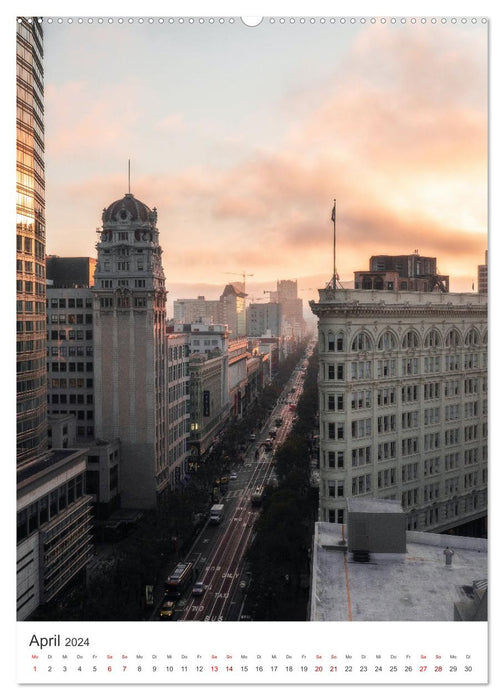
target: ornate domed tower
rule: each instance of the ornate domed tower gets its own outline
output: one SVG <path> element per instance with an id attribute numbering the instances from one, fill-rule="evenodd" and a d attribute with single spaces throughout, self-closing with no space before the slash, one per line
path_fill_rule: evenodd
<path id="1" fill-rule="evenodd" d="M 151 210 L 130 193 L 103 210 L 99 241 L 97 245 L 97 262 L 93 292 L 95 413 L 96 436 L 107 440 L 119 438 L 121 442 L 121 469 L 120 473 L 121 505 L 127 508 L 153 508 L 156 504 L 156 496 L 166 485 L 165 374 L 164 359 L 166 336 L 165 305 L 166 301 L 165 280 L 162 264 L 156 209 Z"/>

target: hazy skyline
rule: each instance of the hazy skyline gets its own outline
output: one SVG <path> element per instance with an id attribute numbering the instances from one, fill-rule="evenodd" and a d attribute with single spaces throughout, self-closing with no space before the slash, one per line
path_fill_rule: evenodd
<path id="1" fill-rule="evenodd" d="M 367 268 L 370 255 L 418 253 L 437 257 L 440 274 L 450 274 L 451 291 L 470 291 L 487 247 L 487 28 L 485 24 L 380 23 L 350 24 L 269 22 L 268 17 L 255 29 L 240 23 L 186 21 L 142 23 L 45 24 L 45 80 L 47 253 L 51 254 L 95 256 L 96 229 L 101 223 L 101 210 L 128 190 L 128 159 L 131 159 L 131 192 L 150 207 L 156 207 L 168 289 L 203 282 L 221 288 L 234 277 L 226 272 L 248 272 L 248 292 L 260 298 L 264 282 L 280 279 L 299 279 L 304 298 L 316 298 L 316 287 L 326 283 L 332 274 L 332 202 L 337 198 L 337 268 L 342 280 L 352 280 L 354 270 Z"/>

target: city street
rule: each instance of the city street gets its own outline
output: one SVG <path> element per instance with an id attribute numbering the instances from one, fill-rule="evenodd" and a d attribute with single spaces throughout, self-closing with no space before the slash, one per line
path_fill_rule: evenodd
<path id="1" fill-rule="evenodd" d="M 254 534 L 254 524 L 260 511 L 260 506 L 252 505 L 251 498 L 256 489 L 275 481 L 274 464 L 275 449 L 281 445 L 290 431 L 296 415 L 295 408 L 303 388 L 304 374 L 303 370 L 296 368 L 261 430 L 249 444 L 243 464 L 232 466 L 237 478 L 229 481 L 226 493 L 222 495 L 221 502 L 225 505 L 223 520 L 219 525 L 205 524 L 185 559 L 194 563 L 195 571 L 194 581 L 201 581 L 204 585 L 203 594 L 192 596 L 192 586 L 188 587 L 185 597 L 178 601 L 174 620 L 224 621 L 239 620 L 249 586 L 254 584 L 247 572 L 244 556 Z M 271 441 L 272 450 L 266 448 L 268 437 Z M 270 438 L 270 431 L 276 431 L 275 438 Z M 160 619 L 157 610 L 154 619 Z"/>

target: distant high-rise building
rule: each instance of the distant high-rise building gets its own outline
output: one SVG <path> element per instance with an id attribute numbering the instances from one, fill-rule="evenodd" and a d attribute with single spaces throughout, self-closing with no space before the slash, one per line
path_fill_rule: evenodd
<path id="1" fill-rule="evenodd" d="M 51 255 L 46 257 L 46 273 L 48 284 L 56 288 L 81 287 L 92 287 L 94 282 L 94 273 L 96 265 L 96 259 L 87 257 L 60 257 L 56 255 Z"/>
<path id="2" fill-rule="evenodd" d="M 305 334 L 305 323 L 303 317 L 303 303 L 302 299 L 298 297 L 298 285 L 296 280 L 281 280 L 277 282 L 277 288 L 276 299 L 282 308 L 282 313 L 283 327 L 282 334 L 295 337 L 299 339 Z"/>
<path id="3" fill-rule="evenodd" d="M 246 320 L 245 303 L 246 295 L 239 283 L 231 283 L 226 285 L 220 299 L 222 306 L 222 316 L 220 320 L 221 323 L 227 324 L 230 337 L 241 337 L 246 335 Z"/>
<path id="4" fill-rule="evenodd" d="M 277 293 L 279 301 L 283 300 L 284 301 L 288 299 L 296 299 L 298 296 L 298 285 L 296 280 L 277 280 Z"/>
<path id="5" fill-rule="evenodd" d="M 174 322 L 177 324 L 189 324 L 196 323 L 211 324 L 218 323 L 222 315 L 222 303 L 218 300 L 208 300 L 203 296 L 199 296 L 195 298 L 178 299 L 174 301 Z"/>
<path id="6" fill-rule="evenodd" d="M 488 251 L 485 251 L 485 265 L 478 265 L 478 293 L 482 293 L 487 294 L 488 292 L 488 264 L 487 257 Z"/>
<path id="7" fill-rule="evenodd" d="M 44 454 L 47 447 L 46 356 L 46 327 L 45 212 L 43 66 L 43 36 L 41 22 L 36 18 L 18 18 L 16 44 L 17 159 L 16 164 L 17 186 L 16 225 L 16 292 L 17 307 L 16 330 L 17 389 L 17 456 L 18 464 Z"/>
<path id="8" fill-rule="evenodd" d="M 121 503 L 123 507 L 154 508 L 159 494 L 169 485 L 169 467 L 167 457 L 166 392 L 166 293 L 156 209 L 151 209 L 129 193 L 103 210 L 101 235 L 96 247 L 98 252 L 93 299 L 95 427 L 96 437 L 111 440 L 119 438 L 121 442 Z"/>
<path id="9" fill-rule="evenodd" d="M 250 337 L 260 337 L 266 335 L 268 331 L 275 337 L 281 336 L 282 332 L 282 304 L 269 302 L 270 303 L 254 303 L 250 304 L 247 310 L 247 335 Z"/>
<path id="10" fill-rule="evenodd" d="M 355 289 L 371 289 L 391 291 L 429 291 L 439 290 L 443 292 L 449 292 L 449 277 L 445 275 L 439 275 L 437 271 L 437 258 L 420 256 L 416 250 L 412 255 L 377 255 L 370 258 L 369 271 L 354 271 L 354 283 Z"/>

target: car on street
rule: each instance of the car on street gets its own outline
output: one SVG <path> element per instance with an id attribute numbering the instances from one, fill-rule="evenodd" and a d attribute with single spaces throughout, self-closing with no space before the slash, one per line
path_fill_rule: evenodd
<path id="1" fill-rule="evenodd" d="M 206 585 L 201 581 L 199 581 L 194 584 L 192 591 L 192 595 L 194 596 L 198 596 L 203 595 L 206 589 Z"/>
<path id="2" fill-rule="evenodd" d="M 170 619 L 173 617 L 175 610 L 175 602 L 170 600 L 164 602 L 160 610 L 160 619 Z"/>
<path id="3" fill-rule="evenodd" d="M 249 439 L 252 443 L 253 442 L 256 440 L 256 435 L 255 433 L 251 433 Z"/>
<path id="4" fill-rule="evenodd" d="M 234 471 L 232 471 L 229 475 L 229 479 L 232 480 L 236 480 L 237 478 L 237 473 Z"/>

